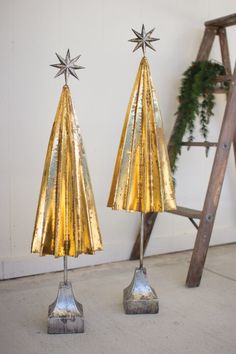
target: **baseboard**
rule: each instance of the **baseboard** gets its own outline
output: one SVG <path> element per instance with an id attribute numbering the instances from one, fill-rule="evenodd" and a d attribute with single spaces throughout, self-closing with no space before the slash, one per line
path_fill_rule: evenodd
<path id="1" fill-rule="evenodd" d="M 19 257 L 14 257 L 0 258 L 0 278 L 1 280 L 33 275 L 62 270 L 63 263 L 61 258 L 56 259 L 51 256 L 40 257 L 34 253 Z M 117 261 L 128 260 L 132 247 L 132 242 L 127 240 L 127 244 L 123 244 L 116 239 L 116 243 L 105 244 L 105 250 L 101 252 L 97 252 L 95 256 L 83 255 L 77 258 L 69 257 L 69 268 L 72 269 Z M 185 234 L 158 236 L 153 235 L 150 241 L 148 248 L 146 252 L 146 256 L 175 252 L 183 250 L 192 249 L 196 235 L 194 232 Z M 227 244 L 228 243 L 236 242 L 236 227 L 228 227 L 226 228 L 219 228 L 215 229 L 211 240 L 211 245 Z"/>

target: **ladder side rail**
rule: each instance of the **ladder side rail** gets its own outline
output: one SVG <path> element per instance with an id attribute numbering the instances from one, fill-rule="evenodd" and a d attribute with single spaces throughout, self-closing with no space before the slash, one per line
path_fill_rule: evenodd
<path id="1" fill-rule="evenodd" d="M 226 75 L 232 75 L 232 74 L 229 51 L 228 42 L 226 29 L 223 26 L 221 29 L 220 27 L 218 33 L 219 37 L 220 45 L 222 60 L 223 64 L 225 69 Z"/>
<path id="2" fill-rule="evenodd" d="M 196 61 L 204 61 L 208 60 L 216 34 L 217 34 L 217 28 L 213 27 L 206 27 L 204 33 L 202 40 L 197 56 Z"/>
<path id="3" fill-rule="evenodd" d="M 144 230 L 143 249 L 143 253 L 145 253 L 151 234 L 155 221 L 157 217 L 158 213 L 151 212 L 149 213 L 145 213 L 144 218 Z M 135 260 L 139 259 L 140 251 L 140 232 L 141 230 L 139 228 L 138 234 L 135 241 L 130 257 L 130 260 Z"/>
<path id="4" fill-rule="evenodd" d="M 196 239 L 188 273 L 186 281 L 186 285 L 189 287 L 194 287 L 199 286 L 201 279 L 207 253 L 209 245 L 217 209 L 221 192 L 231 144 L 233 141 L 236 124 L 236 64 L 235 67 L 230 90 L 228 98 L 220 134 L 218 146 L 216 151 L 213 165 L 204 204 L 202 215 Z"/>

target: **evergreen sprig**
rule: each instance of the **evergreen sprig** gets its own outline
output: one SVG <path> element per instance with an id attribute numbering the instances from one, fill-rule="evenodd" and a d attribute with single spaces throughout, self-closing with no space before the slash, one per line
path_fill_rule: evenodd
<path id="1" fill-rule="evenodd" d="M 175 172 L 177 167 L 176 163 L 181 152 L 181 147 L 182 139 L 187 131 L 189 134 L 188 141 L 190 142 L 194 140 L 194 132 L 196 119 L 199 117 L 200 123 L 200 133 L 206 141 L 208 134 L 208 127 L 210 119 L 213 115 L 213 110 L 215 103 L 214 90 L 216 86 L 216 78 L 220 75 L 225 75 L 225 70 L 223 66 L 217 63 L 209 61 L 202 61 L 200 62 L 193 62 L 191 66 L 184 72 L 181 84 L 180 93 L 178 97 L 179 105 L 176 114 L 177 118 L 174 130 L 171 137 L 169 145 L 169 155 L 172 172 Z M 230 85 L 226 82 L 222 82 L 221 87 L 227 90 Z"/>

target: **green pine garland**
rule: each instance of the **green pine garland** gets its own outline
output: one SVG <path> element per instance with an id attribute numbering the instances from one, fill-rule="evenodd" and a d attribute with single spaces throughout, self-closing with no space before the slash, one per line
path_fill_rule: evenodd
<path id="1" fill-rule="evenodd" d="M 206 141 L 208 133 L 208 126 L 211 116 L 213 116 L 213 109 L 215 104 L 214 89 L 216 85 L 216 78 L 220 75 L 225 75 L 225 70 L 223 66 L 217 63 L 209 61 L 202 61 L 200 62 L 193 62 L 191 66 L 184 72 L 179 97 L 178 95 L 179 105 L 177 112 L 176 111 L 177 120 L 174 131 L 171 137 L 169 145 L 169 154 L 171 167 L 173 173 L 176 171 L 177 165 L 176 165 L 178 158 L 181 153 L 181 147 L 182 139 L 187 131 L 189 135 L 188 141 L 193 141 L 195 136 L 193 136 L 195 125 L 195 121 L 199 116 L 201 129 L 200 130 L 201 134 Z M 228 88 L 228 83 L 224 82 L 221 87 L 227 90 Z"/>

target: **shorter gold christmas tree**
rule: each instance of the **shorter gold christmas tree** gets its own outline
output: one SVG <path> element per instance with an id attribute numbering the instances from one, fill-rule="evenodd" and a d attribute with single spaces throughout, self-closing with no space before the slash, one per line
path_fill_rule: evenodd
<path id="1" fill-rule="evenodd" d="M 176 208 L 173 184 L 163 129 L 161 115 L 153 83 L 147 58 L 143 57 L 141 61 L 127 110 L 120 143 L 113 178 L 108 204 L 108 206 L 115 210 L 121 210 L 147 212 L 161 212 L 167 210 L 172 210 Z"/>
<path id="2" fill-rule="evenodd" d="M 63 87 L 50 138 L 45 163 L 38 205 L 31 251 L 42 255 L 52 255 L 58 257 L 64 256 L 64 282 L 60 282 L 57 300 L 49 306 L 48 325 L 48 333 L 72 333 L 84 331 L 83 308 L 74 298 L 71 285 L 67 278 L 67 256 L 77 257 L 81 254 L 92 254 L 96 251 L 102 249 L 102 242 L 90 178 L 80 130 L 73 106 L 69 87 L 67 83 L 70 74 L 78 79 L 75 70 L 84 68 L 75 64 L 80 55 L 71 60 L 69 49 L 65 59 L 56 53 L 60 64 L 53 64 L 59 71 L 56 76 L 64 74 L 66 83 Z"/>
<path id="3" fill-rule="evenodd" d="M 156 294 L 149 284 L 146 275 L 146 270 L 143 266 L 143 248 L 144 214 L 150 212 L 160 212 L 176 209 L 175 195 L 166 144 L 164 135 L 161 115 L 157 98 L 147 59 L 145 55 L 146 47 L 155 50 L 151 43 L 159 39 L 151 37 L 154 29 L 146 33 L 144 25 L 143 24 L 141 33 L 132 30 L 137 37 L 129 41 L 136 43 L 134 51 L 140 48 L 143 50 L 143 55 L 133 88 L 128 107 L 119 146 L 108 203 L 108 206 L 115 210 L 138 211 L 142 212 L 141 213 L 140 267 L 135 270 L 135 274 L 132 282 L 129 287 L 124 290 L 124 307 L 126 313 L 154 313 L 158 312 L 158 302 Z"/>

